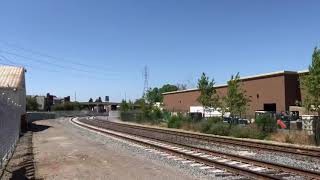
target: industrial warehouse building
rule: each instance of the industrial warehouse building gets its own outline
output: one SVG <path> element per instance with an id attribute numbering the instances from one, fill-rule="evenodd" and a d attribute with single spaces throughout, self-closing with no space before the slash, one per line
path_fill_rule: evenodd
<path id="1" fill-rule="evenodd" d="M 250 118 L 254 117 L 256 111 L 260 110 L 282 112 L 289 111 L 289 106 L 294 106 L 297 102 L 301 102 L 302 98 L 300 87 L 299 77 L 303 74 L 307 73 L 306 71 L 302 72 L 288 71 L 282 71 L 270 73 L 241 78 L 241 88 L 246 92 L 246 96 L 250 99 L 248 109 L 245 115 L 246 117 Z M 172 112 L 193 112 L 197 107 L 201 107 L 201 105 L 197 100 L 201 92 L 197 89 L 190 89 L 188 90 L 176 91 L 163 94 L 164 98 L 163 102 L 165 110 Z M 221 98 L 227 94 L 227 84 L 224 85 L 216 86 L 217 93 Z"/>

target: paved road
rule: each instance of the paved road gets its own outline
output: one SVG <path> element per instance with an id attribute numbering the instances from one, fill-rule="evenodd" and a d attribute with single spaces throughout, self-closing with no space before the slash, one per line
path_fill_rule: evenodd
<path id="1" fill-rule="evenodd" d="M 36 125 L 39 126 L 40 131 L 33 134 L 33 142 L 36 165 L 36 178 L 53 179 L 122 179 L 126 180 L 130 179 L 145 180 L 169 179 L 184 180 L 193 179 L 177 169 L 167 166 L 167 165 L 144 159 L 144 157 L 134 152 L 122 149 L 117 145 L 110 142 L 106 143 L 96 140 L 83 132 L 79 133 L 80 129 L 75 128 L 66 120 L 46 120 L 36 122 Z"/>

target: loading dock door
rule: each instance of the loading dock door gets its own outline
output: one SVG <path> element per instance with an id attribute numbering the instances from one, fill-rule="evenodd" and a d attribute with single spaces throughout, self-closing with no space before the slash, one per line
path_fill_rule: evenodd
<path id="1" fill-rule="evenodd" d="M 264 104 L 264 111 L 269 111 L 276 112 L 276 103 L 273 103 L 269 104 Z"/>

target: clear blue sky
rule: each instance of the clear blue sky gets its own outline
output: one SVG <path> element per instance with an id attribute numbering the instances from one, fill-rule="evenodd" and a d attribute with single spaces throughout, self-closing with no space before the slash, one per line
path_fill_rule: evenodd
<path id="1" fill-rule="evenodd" d="M 301 70 L 306 69 L 311 61 L 311 55 L 314 47 L 320 45 L 320 24 L 319 14 L 320 0 L 311 1 L 279 0 L 270 1 L 224 0 L 219 1 L 209 0 L 118 0 L 111 1 L 105 0 L 35 0 L 29 1 L 8 0 L 0 2 L 0 63 L 27 64 L 27 94 L 45 94 L 49 92 L 58 96 L 74 95 L 76 90 L 78 100 L 88 101 L 89 97 L 93 97 L 109 95 L 111 100 L 118 101 L 125 97 L 133 99 L 140 97 L 143 89 L 143 66 L 148 65 L 150 73 L 149 82 L 150 87 L 159 86 L 165 83 L 184 83 L 194 87 L 201 72 L 206 72 L 210 77 L 214 77 L 218 84 L 226 82 L 232 74 L 239 72 L 241 76 L 251 75 L 281 70 Z M 30 53 L 31 50 L 56 57 L 56 59 L 40 56 L 36 53 Z"/>

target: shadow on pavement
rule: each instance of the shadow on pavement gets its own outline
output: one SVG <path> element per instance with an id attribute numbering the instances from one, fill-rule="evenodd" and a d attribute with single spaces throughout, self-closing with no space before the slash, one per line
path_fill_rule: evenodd
<path id="1" fill-rule="evenodd" d="M 28 131 L 35 132 L 39 132 L 44 131 L 50 128 L 52 126 L 41 125 L 33 123 L 30 123 L 28 126 Z"/>

